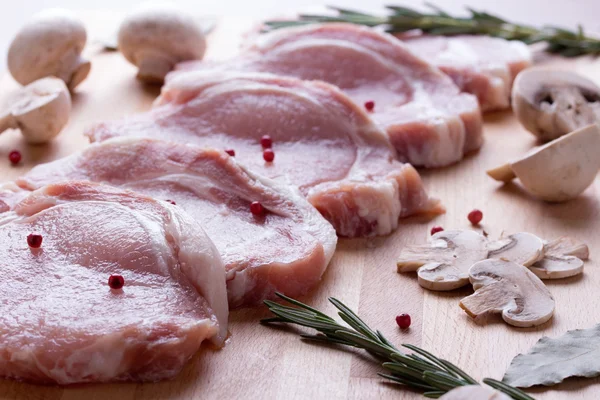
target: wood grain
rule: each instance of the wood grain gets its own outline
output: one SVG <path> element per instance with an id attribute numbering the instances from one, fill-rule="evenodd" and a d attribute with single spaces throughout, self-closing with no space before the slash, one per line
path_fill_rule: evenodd
<path id="1" fill-rule="evenodd" d="M 485 142 L 480 152 L 449 168 L 421 172 L 431 193 L 441 199 L 448 212 L 434 221 L 405 220 L 396 232 L 387 238 L 340 240 L 335 256 L 320 286 L 302 300 L 333 313 L 326 297 L 335 296 L 360 313 L 370 325 L 380 328 L 393 342 L 417 344 L 454 362 L 477 378 L 489 377 L 500 378 L 515 355 L 528 349 L 543 335 L 558 335 L 569 329 L 590 327 L 600 320 L 599 300 L 600 272 L 596 261 L 599 257 L 598 217 L 600 213 L 598 180 L 579 198 L 567 204 L 549 205 L 532 199 L 515 185 L 501 187 L 485 175 L 485 169 L 520 155 L 535 145 L 534 139 L 519 126 L 509 111 L 485 115 Z M 375 375 L 378 370 L 363 354 L 303 343 L 286 329 L 269 329 L 258 324 L 258 320 L 266 315 L 265 309 L 234 311 L 230 323 L 232 337 L 227 346 L 219 352 L 205 347 L 174 381 L 152 384 L 87 385 L 67 388 L 35 386 L 11 381 L 0 381 L 0 399 L 102 400 L 181 399 L 418 399 L 419 394 L 385 383 Z M 414 274 L 396 274 L 395 259 L 403 245 L 425 241 L 433 224 L 456 229 L 470 228 L 466 215 L 475 207 L 484 212 L 483 227 L 492 237 L 503 232 L 528 231 L 549 239 L 562 235 L 570 235 L 587 242 L 592 250 L 584 276 L 548 283 L 557 303 L 555 318 L 536 329 L 512 329 L 495 316 L 475 323 L 458 306 L 459 299 L 471 292 L 466 289 L 450 293 L 428 292 L 419 287 Z M 158 92 L 158 87 L 144 87 L 134 79 L 135 71 L 118 53 L 103 53 L 92 47 L 87 51 L 93 62 L 92 72 L 74 97 L 74 111 L 68 127 L 52 145 L 32 147 L 25 144 L 16 130 L 0 135 L 0 181 L 15 179 L 36 164 L 64 156 L 87 145 L 81 132 L 95 122 L 112 119 L 147 109 Z M 241 34 L 253 26 L 247 18 L 224 19 L 210 39 L 209 58 L 223 58 L 235 53 Z M 572 396 L 583 399 L 600 398 L 599 380 L 574 379 L 552 389 L 533 391 L 538 399 L 556 399 Z M 600 62 L 583 58 L 570 61 L 550 61 L 600 81 Z M 410 313 L 414 325 L 406 332 L 400 332 L 393 319 L 399 313 Z M 24 162 L 15 168 L 8 165 L 7 153 L 16 148 L 23 152 Z M 0 82 L 3 94 L 8 94 L 17 87 L 8 76 Z"/>

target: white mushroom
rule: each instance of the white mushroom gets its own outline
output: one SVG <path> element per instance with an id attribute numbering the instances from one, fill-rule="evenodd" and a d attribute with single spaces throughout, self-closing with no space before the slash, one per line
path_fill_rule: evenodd
<path id="1" fill-rule="evenodd" d="M 563 135 L 596 122 L 600 121 L 600 89 L 594 82 L 574 72 L 534 68 L 522 71 L 516 78 L 512 89 L 513 108 L 514 112 L 521 123 L 525 128 L 543 141 L 553 140 Z"/>
<path id="2" fill-rule="evenodd" d="M 168 72 L 172 70 L 177 62 L 201 59 L 204 55 L 206 47 L 206 42 L 204 34 L 191 16 L 176 8 L 168 5 L 153 4 L 141 7 L 128 16 L 121 24 L 118 34 L 118 47 L 126 59 L 139 68 L 137 76 L 140 80 L 153 83 L 162 83 Z"/>
<path id="3" fill-rule="evenodd" d="M 500 258 L 512 261 L 525 266 L 530 266 L 544 257 L 544 242 L 538 237 L 532 234 L 524 232 L 519 232 L 488 243 L 488 248 L 489 252 L 486 258 Z"/>
<path id="4" fill-rule="evenodd" d="M 502 313 L 502 317 L 505 322 L 516 327 L 529 327 L 541 325 L 546 322 L 552 317 L 555 307 L 555 303 L 553 297 L 541 280 L 525 267 L 511 261 L 495 259 L 489 259 L 474 264 L 469 271 L 470 280 L 475 291 L 473 295 L 463 298 L 460 302 L 460 307 L 470 316 L 474 318 L 487 313 Z"/>
<path id="5" fill-rule="evenodd" d="M 518 160 L 487 171 L 488 175 L 497 181 L 508 182 L 518 177 L 526 190 L 536 197 L 549 202 L 563 202 L 575 198 L 587 188 L 594 180 L 600 167 L 600 128 L 596 125 L 591 125 L 573 132 L 545 145 L 535 149 L 529 154 Z"/>
<path id="6" fill-rule="evenodd" d="M 491 388 L 487 386 L 473 385 L 468 385 L 466 386 L 460 386 L 448 392 L 439 398 L 442 400 L 511 400 L 511 398 L 503 393 Z"/>
<path id="7" fill-rule="evenodd" d="M 86 42 L 86 31 L 82 22 L 71 12 L 59 9 L 50 9 L 42 12 L 33 17 L 17 34 L 10 46 L 7 59 L 9 71 L 17 82 L 26 85 L 38 79 L 50 76 L 55 76 L 63 80 L 71 91 L 86 78 L 90 70 L 90 62 L 82 58 L 81 54 Z"/>
<path id="8" fill-rule="evenodd" d="M 20 89 L 7 110 L 0 118 L 0 133 L 9 128 L 20 129 L 27 142 L 34 144 L 46 143 L 59 134 L 68 121 L 71 108 L 71 99 L 68 89 L 63 80 L 53 77 L 48 77 L 36 81 Z"/>
<path id="9" fill-rule="evenodd" d="M 553 241 L 546 243 L 544 247 L 544 258 L 528 268 L 537 276 L 541 279 L 556 279 L 569 277 L 577 275 L 583 272 L 584 264 L 584 260 L 587 260 L 589 256 L 589 250 L 587 245 L 568 237 L 562 237 Z"/>
<path id="10" fill-rule="evenodd" d="M 495 242 L 490 242 L 482 235 L 473 231 L 450 230 L 439 232 L 432 236 L 428 245 L 422 246 L 409 246 L 403 249 L 397 262 L 398 272 L 406 272 L 417 271 L 419 284 L 423 287 L 431 290 L 442 291 L 452 290 L 467 285 L 469 281 L 469 269 L 477 262 L 492 257 L 510 259 L 526 265 L 531 265 L 543 257 L 543 241 L 535 236 L 527 233 L 518 233 L 507 237 Z"/>

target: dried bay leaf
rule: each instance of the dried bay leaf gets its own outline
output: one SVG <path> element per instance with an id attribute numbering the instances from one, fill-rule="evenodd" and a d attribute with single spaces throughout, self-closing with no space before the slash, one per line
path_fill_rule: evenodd
<path id="1" fill-rule="evenodd" d="M 571 377 L 585 377 L 590 378 L 600 376 L 600 323 L 593 328 L 568 331 L 565 335 L 555 338 L 543 337 L 533 346 L 527 354 L 520 354 L 513 359 L 502 381 L 513 386 L 525 388 L 537 385 L 550 386 L 561 382 L 565 379 Z"/>

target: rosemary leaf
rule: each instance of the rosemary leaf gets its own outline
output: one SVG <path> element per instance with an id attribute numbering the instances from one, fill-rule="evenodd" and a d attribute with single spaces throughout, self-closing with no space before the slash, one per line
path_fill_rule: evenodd
<path id="1" fill-rule="evenodd" d="M 430 353 L 422 349 L 412 345 L 408 344 L 403 344 L 403 347 L 407 348 L 419 354 L 427 359 L 428 359 L 433 363 L 439 366 L 442 370 L 447 371 L 448 371 L 446 366 L 436 357 Z"/>
<path id="2" fill-rule="evenodd" d="M 406 376 L 411 377 L 418 381 L 418 382 L 422 382 L 423 373 L 417 369 L 392 362 L 386 362 L 382 364 L 384 368 L 394 373 L 398 373 L 402 376 Z"/>
<path id="3" fill-rule="evenodd" d="M 425 371 L 423 374 L 423 380 L 431 385 L 443 390 L 449 391 L 457 387 L 466 385 L 466 382 L 453 378 L 448 375 L 441 372 L 435 372 Z"/>
<path id="4" fill-rule="evenodd" d="M 444 360 L 440 360 L 446 367 L 448 369 L 458 376 L 465 380 L 467 382 L 471 384 L 477 384 L 477 381 L 460 369 L 452 363 L 448 361 Z"/>
<path id="5" fill-rule="evenodd" d="M 282 299 L 301 308 L 305 309 L 332 321 L 334 321 L 332 318 L 316 309 L 296 300 L 284 295 L 280 293 L 276 293 L 277 296 Z M 278 303 L 273 303 L 276 304 Z"/>
<path id="6" fill-rule="evenodd" d="M 421 369 L 423 371 L 443 371 L 436 366 L 426 362 L 417 359 L 417 360 L 405 355 L 396 353 L 391 355 L 390 358 L 403 364 L 417 368 Z"/>
<path id="7" fill-rule="evenodd" d="M 412 381 L 407 380 L 396 376 L 382 373 L 378 373 L 378 375 L 385 378 L 404 385 L 414 387 L 412 388 L 419 389 L 429 391 L 436 391 L 436 388 L 428 385 L 419 383 Z"/>
<path id="8" fill-rule="evenodd" d="M 359 345 L 364 349 L 372 351 L 376 353 L 387 357 L 396 350 L 394 349 L 390 349 L 386 346 L 379 343 L 359 334 L 356 334 L 351 332 L 337 331 L 336 335 L 351 342 Z"/>
<path id="9" fill-rule="evenodd" d="M 445 391 L 429 391 L 431 392 L 427 392 L 423 393 L 424 396 L 430 398 L 434 398 L 436 399 L 440 397 L 446 393 Z"/>
<path id="10" fill-rule="evenodd" d="M 359 346 L 351 342 L 331 336 L 327 336 L 322 334 L 312 335 L 304 334 L 300 334 L 300 335 L 303 339 L 308 340 L 320 342 L 337 344 L 355 347 L 359 347 Z"/>

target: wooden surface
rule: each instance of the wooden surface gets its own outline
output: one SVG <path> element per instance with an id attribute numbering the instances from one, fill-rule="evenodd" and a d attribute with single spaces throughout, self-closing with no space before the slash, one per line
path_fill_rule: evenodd
<path id="1" fill-rule="evenodd" d="M 382 330 L 394 343 L 413 343 L 450 360 L 477 378 L 501 378 L 511 359 L 531 346 L 543 335 L 558 335 L 569 329 L 589 327 L 600 321 L 600 267 L 596 261 L 600 256 L 598 181 L 578 199 L 563 205 L 544 204 L 527 196 L 516 186 L 501 188 L 483 173 L 486 169 L 523 153 L 535 144 L 533 138 L 520 127 L 509 112 L 486 114 L 485 143 L 480 152 L 452 167 L 422 172 L 429 193 L 443 200 L 448 213 L 432 221 L 405 220 L 394 234 L 383 238 L 340 241 L 335 255 L 319 287 L 302 300 L 332 313 L 326 299 L 334 295 L 356 311 L 372 326 Z M 227 346 L 218 352 L 205 347 L 174 381 L 152 384 L 104 384 L 65 388 L 36 386 L 10 381 L 0 381 L 0 399 L 126 400 L 136 399 L 417 399 L 422 395 L 385 383 L 375 375 L 379 368 L 363 355 L 301 342 L 296 334 L 260 326 L 258 320 L 266 315 L 265 309 L 235 311 L 230 318 L 231 338 Z M 505 324 L 497 316 L 474 322 L 459 308 L 458 301 L 470 292 L 469 288 L 448 293 L 427 292 L 418 285 L 414 274 L 396 274 L 395 259 L 403 245 L 424 242 L 432 225 L 441 225 L 447 229 L 468 229 L 467 213 L 475 207 L 484 212 L 482 227 L 494 238 L 503 232 L 528 231 L 549 239 L 562 235 L 570 235 L 589 243 L 592 254 L 583 276 L 546 283 L 556 299 L 556 313 L 551 321 L 535 329 L 516 329 Z M 82 130 L 94 123 L 147 109 L 158 92 L 158 88 L 146 88 L 134 79 L 135 70 L 117 53 L 102 53 L 90 47 L 93 64 L 92 72 L 74 97 L 74 110 L 70 124 L 52 145 L 28 148 L 15 130 L 0 136 L 0 181 L 10 180 L 24 173 L 35 164 L 61 157 L 87 145 Z M 228 19 L 221 22 L 211 38 L 208 57 L 225 57 L 234 53 L 241 33 L 251 26 L 247 19 Z M 599 379 L 575 379 L 552 389 L 532 391 L 538 399 L 582 398 L 600 399 Z M 560 64 L 600 81 L 600 62 L 582 58 Z M 398 329 L 393 318 L 399 313 L 410 313 L 413 321 L 411 328 L 404 333 Z M 18 167 L 10 167 L 6 155 L 15 147 L 23 152 L 24 162 Z M 5 77 L 0 83 L 4 95 L 16 87 L 9 77 Z"/>

